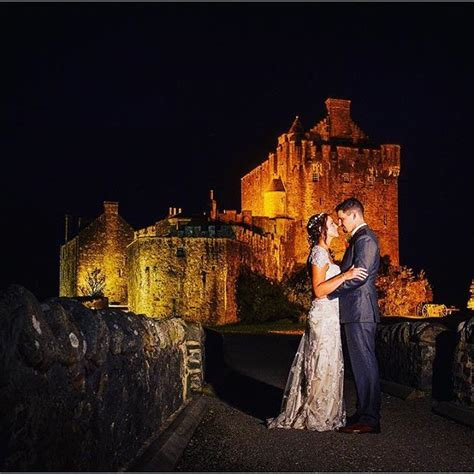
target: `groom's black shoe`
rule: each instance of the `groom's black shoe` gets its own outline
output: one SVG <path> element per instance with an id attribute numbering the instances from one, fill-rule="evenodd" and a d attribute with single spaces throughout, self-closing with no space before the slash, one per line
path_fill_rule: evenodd
<path id="1" fill-rule="evenodd" d="M 356 413 L 355 413 L 352 415 L 347 417 L 346 420 L 346 426 L 351 425 L 358 423 L 360 416 Z"/>
<path id="2" fill-rule="evenodd" d="M 376 434 L 381 433 L 380 424 L 374 426 L 363 423 L 354 423 L 356 424 L 351 424 L 341 428 L 337 431 L 344 433 L 353 434 L 364 434 L 369 433 Z"/>

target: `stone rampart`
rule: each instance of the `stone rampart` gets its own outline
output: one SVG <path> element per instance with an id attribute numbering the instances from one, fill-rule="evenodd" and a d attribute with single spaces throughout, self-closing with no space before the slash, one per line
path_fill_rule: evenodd
<path id="1" fill-rule="evenodd" d="M 200 324 L 186 323 L 179 318 L 157 320 L 113 309 L 93 311 L 68 298 L 53 298 L 40 304 L 30 292 L 19 286 L 12 286 L 0 293 L 0 394 L 0 432 L 1 440 L 0 469 L 7 471 L 110 471 L 119 470 L 134 460 L 142 447 L 165 427 L 168 421 L 185 405 L 193 390 L 200 390 L 203 378 L 202 342 L 203 332 Z"/>

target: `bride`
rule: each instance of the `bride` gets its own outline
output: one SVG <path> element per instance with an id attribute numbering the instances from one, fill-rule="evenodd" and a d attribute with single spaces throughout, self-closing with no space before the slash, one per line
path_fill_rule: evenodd
<path id="1" fill-rule="evenodd" d="M 278 416 L 267 420 L 268 428 L 304 429 L 322 431 L 334 430 L 345 425 L 346 416 L 343 398 L 343 382 L 344 370 L 339 318 L 338 299 L 329 300 L 325 297 L 348 279 L 364 279 L 368 276 L 364 268 L 353 268 L 341 274 L 339 266 L 334 264 L 329 252 L 329 246 L 333 238 L 338 236 L 338 227 L 327 213 L 321 213 L 310 217 L 307 226 L 311 250 L 308 259 L 311 276 L 313 296 L 306 329 L 301 340 L 288 377 L 283 397 L 281 412 Z"/>

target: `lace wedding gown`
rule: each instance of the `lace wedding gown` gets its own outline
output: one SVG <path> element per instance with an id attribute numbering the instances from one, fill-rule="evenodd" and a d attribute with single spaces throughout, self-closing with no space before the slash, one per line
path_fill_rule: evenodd
<path id="1" fill-rule="evenodd" d="M 338 299 L 330 300 L 326 298 L 314 299 L 309 312 L 307 327 L 302 337 L 292 365 L 285 389 L 282 403 L 281 412 L 278 416 L 267 420 L 268 428 L 304 429 L 322 431 L 334 430 L 345 425 L 346 417 L 343 396 L 343 385 L 344 367 L 340 331 Z M 330 264 L 326 274 L 326 280 L 340 273 L 339 267 L 332 263 L 326 250 L 316 244 L 312 249 L 308 260 L 312 264 L 321 267 Z"/>

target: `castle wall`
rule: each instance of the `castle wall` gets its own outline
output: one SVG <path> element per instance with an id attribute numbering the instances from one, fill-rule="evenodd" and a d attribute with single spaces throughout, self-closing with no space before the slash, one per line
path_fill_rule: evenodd
<path id="1" fill-rule="evenodd" d="M 62 296 L 72 297 L 77 295 L 77 268 L 79 256 L 78 241 L 76 237 L 60 247 L 60 264 L 59 287 L 59 295 Z"/>
<path id="2" fill-rule="evenodd" d="M 241 196 L 242 210 L 251 210 L 254 215 L 264 215 L 264 191 L 269 184 L 272 176 L 270 170 L 270 162 L 267 160 L 242 178 L 241 183 Z"/>
<path id="3" fill-rule="evenodd" d="M 161 318 L 173 314 L 177 314 L 190 321 L 197 321 L 208 324 L 226 324 L 237 321 L 237 309 L 235 297 L 235 288 L 241 262 L 249 259 L 249 249 L 237 241 L 225 238 L 191 237 L 149 237 L 135 239 L 128 249 L 128 267 L 129 309 L 135 312 L 146 314 L 151 317 Z"/>

